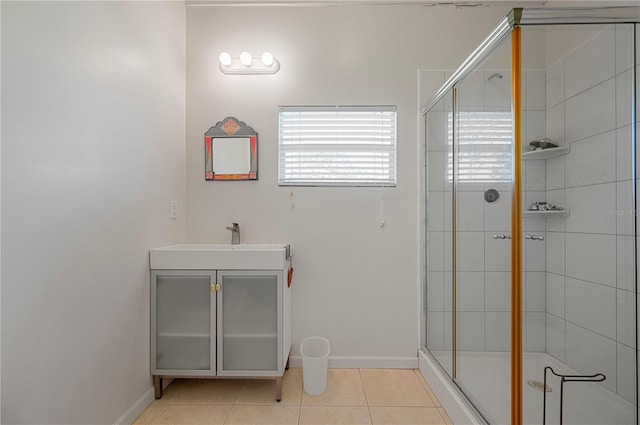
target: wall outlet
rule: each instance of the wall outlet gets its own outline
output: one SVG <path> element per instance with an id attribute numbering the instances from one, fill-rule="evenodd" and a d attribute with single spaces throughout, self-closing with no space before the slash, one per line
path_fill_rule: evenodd
<path id="1" fill-rule="evenodd" d="M 170 219 L 177 219 L 178 217 L 178 201 L 176 201 L 172 200 L 171 202 L 170 200 Z"/>

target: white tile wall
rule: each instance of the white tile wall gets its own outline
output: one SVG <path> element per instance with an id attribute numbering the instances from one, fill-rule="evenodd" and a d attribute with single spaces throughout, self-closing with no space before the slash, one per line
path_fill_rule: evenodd
<path id="1" fill-rule="evenodd" d="M 539 232 L 525 232 L 523 233 L 525 261 L 524 262 L 524 270 L 528 272 L 544 272 L 546 269 L 546 245 L 544 240 L 530 240 L 524 238 L 525 234 L 535 234 L 541 236 L 546 239 L 546 233 L 537 231 Z"/>
<path id="2" fill-rule="evenodd" d="M 496 311 L 505 312 L 510 311 L 510 272 L 485 272 L 485 311 Z"/>
<path id="3" fill-rule="evenodd" d="M 476 191 L 478 192 L 457 192 L 456 195 L 457 200 L 456 207 L 457 217 L 457 231 L 478 231 L 483 230 L 485 220 L 484 213 L 484 205 L 485 203 L 482 192 Z"/>
<path id="4" fill-rule="evenodd" d="M 433 350 L 441 350 L 445 349 L 445 339 L 444 335 L 445 331 L 444 321 L 445 317 L 445 312 L 435 312 L 429 311 L 426 313 L 427 341 L 427 346 Z"/>
<path id="5" fill-rule="evenodd" d="M 444 232 L 427 232 L 427 264 L 428 270 L 433 271 L 444 271 L 444 257 L 443 253 L 444 243 Z"/>
<path id="6" fill-rule="evenodd" d="M 525 177 L 523 186 L 526 191 L 532 190 L 535 191 L 544 191 L 546 188 L 546 160 L 526 160 L 524 164 Z"/>
<path id="7" fill-rule="evenodd" d="M 616 87 L 616 122 L 618 128 L 632 123 L 633 93 L 632 89 L 633 85 L 633 70 L 632 69 L 622 73 L 617 76 L 615 81 Z"/>
<path id="8" fill-rule="evenodd" d="M 547 353 L 564 362 L 566 358 L 566 333 L 565 329 L 566 325 L 566 321 L 551 314 L 547 313 L 546 318 L 546 347 Z"/>
<path id="9" fill-rule="evenodd" d="M 525 272 L 525 306 L 527 312 L 545 312 L 546 300 L 546 286 L 545 282 L 546 278 L 546 274 L 543 270 L 542 272 Z"/>
<path id="10" fill-rule="evenodd" d="M 616 75 L 633 67 L 633 44 L 634 42 L 633 25 L 616 25 Z"/>
<path id="11" fill-rule="evenodd" d="M 444 111 L 437 111 L 431 110 L 427 115 L 427 126 L 426 130 L 427 138 L 427 150 L 430 152 L 447 152 L 448 148 L 448 126 L 447 121 L 448 113 Z"/>
<path id="12" fill-rule="evenodd" d="M 587 374 L 603 373 L 608 377 L 602 384 L 614 392 L 617 386 L 616 371 L 616 365 L 613 359 L 616 359 L 617 354 L 615 341 L 566 321 L 566 363 L 580 373 Z"/>
<path id="13" fill-rule="evenodd" d="M 546 93 L 545 89 L 546 72 L 543 70 L 527 70 L 525 73 L 525 84 L 526 96 L 525 109 L 529 111 L 544 111 L 546 108 Z"/>
<path id="14" fill-rule="evenodd" d="M 631 373 L 635 368 L 635 349 L 626 346 L 621 344 L 617 344 L 617 394 L 618 394 L 630 402 L 635 403 L 635 374 Z"/>
<path id="15" fill-rule="evenodd" d="M 546 71 L 546 85 L 545 89 L 546 97 L 546 109 L 549 110 L 554 106 L 564 102 L 565 98 L 564 95 L 565 91 L 564 86 L 564 60 L 561 59 L 549 67 Z"/>
<path id="16" fill-rule="evenodd" d="M 458 345 L 460 350 L 467 351 L 480 351 L 484 350 L 484 337 L 485 333 L 484 318 L 485 312 L 459 312 L 458 317 L 459 330 L 458 335 Z"/>
<path id="17" fill-rule="evenodd" d="M 457 307 L 458 311 L 484 311 L 484 272 L 480 271 L 481 272 L 457 272 L 457 289 L 458 300 Z"/>
<path id="18" fill-rule="evenodd" d="M 546 273 L 546 311 L 560 318 L 565 318 L 565 276 L 552 273 Z"/>
<path id="19" fill-rule="evenodd" d="M 608 212 L 615 209 L 616 203 L 616 183 L 607 183 L 571 188 L 566 189 L 566 203 L 571 206 L 570 216 L 566 218 L 566 232 L 572 232 L 616 234 L 616 217 Z"/>
<path id="20" fill-rule="evenodd" d="M 493 71 L 485 71 L 484 74 L 485 81 L 484 88 L 484 99 L 486 108 L 496 108 L 500 110 L 510 110 L 511 106 L 511 74 L 510 70 L 495 70 Z M 496 72 L 502 75 L 504 78 L 499 78 L 495 77 L 490 80 L 488 78 Z"/>
<path id="21" fill-rule="evenodd" d="M 512 196 L 511 192 L 504 191 L 500 193 L 500 198 L 497 202 L 490 204 L 485 202 L 480 194 L 483 205 L 484 215 L 484 231 L 495 231 L 499 233 L 506 233 L 510 234 L 511 226 L 511 218 Z"/>
<path id="22" fill-rule="evenodd" d="M 484 246 L 485 232 L 458 232 L 457 236 L 458 260 L 458 270 L 463 271 L 484 271 L 484 261 L 485 251 Z"/>
<path id="23" fill-rule="evenodd" d="M 526 326 L 525 347 L 527 352 L 545 352 L 546 348 L 545 337 L 545 327 L 546 325 L 544 312 L 528 312 L 524 314 Z"/>
<path id="24" fill-rule="evenodd" d="M 566 98 L 570 98 L 614 76 L 615 74 L 615 55 L 616 51 L 615 46 L 615 29 L 610 27 L 592 38 L 565 57 L 564 61 L 565 65 L 565 76 L 572 76 L 569 78 L 565 78 L 565 92 Z"/>
<path id="25" fill-rule="evenodd" d="M 427 228 L 430 231 L 444 231 L 444 192 L 430 192 L 427 194 L 426 205 L 427 210 L 426 214 Z M 448 200 L 450 203 L 450 198 Z"/>
<path id="26" fill-rule="evenodd" d="M 549 137 L 546 131 L 546 111 L 524 111 L 524 128 L 525 130 L 523 144 L 523 148 L 525 152 L 530 150 L 529 143 L 534 140 L 539 140 L 545 137 Z"/>
<path id="27" fill-rule="evenodd" d="M 616 142 L 615 131 L 609 131 L 571 144 L 571 151 L 566 157 L 565 167 L 566 173 L 566 186 L 571 187 L 603 183 L 616 181 Z"/>
<path id="28" fill-rule="evenodd" d="M 431 272 L 427 272 L 427 290 L 426 294 L 427 300 L 427 311 L 431 312 L 444 311 L 444 272 Z"/>
<path id="29" fill-rule="evenodd" d="M 427 190 L 431 192 L 436 191 L 443 191 L 446 175 L 447 153 L 439 152 L 430 152 L 427 161 Z"/>
<path id="30" fill-rule="evenodd" d="M 632 127 L 630 125 L 616 129 L 616 161 L 617 181 L 630 180 L 633 178 L 632 171 L 633 165 L 633 160 L 632 143 L 629 142 L 632 140 Z"/>
<path id="31" fill-rule="evenodd" d="M 565 189 L 565 157 L 563 156 L 558 157 L 547 160 L 546 169 L 546 190 Z"/>
<path id="32" fill-rule="evenodd" d="M 485 349 L 488 351 L 510 351 L 510 313 L 506 312 L 485 312 Z"/>
<path id="33" fill-rule="evenodd" d="M 566 240 L 565 233 L 553 232 L 546 232 L 546 270 L 549 272 L 561 275 L 565 275 L 566 262 L 565 255 L 565 248 Z"/>
<path id="34" fill-rule="evenodd" d="M 546 201 L 554 205 L 565 207 L 568 205 L 566 201 L 565 193 L 565 189 L 559 189 L 555 190 L 550 190 L 546 192 Z M 566 218 L 546 218 L 546 230 L 549 232 L 565 232 L 566 228 Z"/>
<path id="35" fill-rule="evenodd" d="M 485 232 L 485 258 L 484 267 L 485 271 L 510 271 L 510 240 L 494 239 L 492 237 L 493 232 Z"/>
<path id="36" fill-rule="evenodd" d="M 615 107 L 615 79 L 610 79 L 571 98 L 565 102 L 565 136 L 567 141 L 572 142 L 576 141 L 615 129 L 616 120 Z"/>
<path id="37" fill-rule="evenodd" d="M 616 216 L 617 228 L 617 235 L 634 235 L 635 217 L 635 212 L 633 200 L 633 181 L 628 180 L 617 183 L 617 198 L 616 209 L 609 213 Z"/>
<path id="38" fill-rule="evenodd" d="M 612 287 L 569 278 L 566 278 L 566 320 L 612 339 L 616 339 L 616 289 Z"/>
<path id="39" fill-rule="evenodd" d="M 458 86 L 458 99 L 460 110 L 478 110 L 484 108 L 485 75 L 483 71 L 475 71 L 465 79 L 463 83 Z"/>
<path id="40" fill-rule="evenodd" d="M 635 236 L 617 236 L 617 288 L 629 291 L 635 291 L 635 263 L 636 259 L 635 252 Z"/>
<path id="41" fill-rule="evenodd" d="M 626 345 L 630 347 L 635 347 L 636 321 L 636 313 L 635 308 L 636 297 L 635 292 L 631 292 L 617 289 L 617 333 L 616 338 L 618 342 Z"/>
<path id="42" fill-rule="evenodd" d="M 566 276 L 579 279 L 615 287 L 616 283 L 616 235 L 605 235 L 574 233 L 566 233 Z"/>

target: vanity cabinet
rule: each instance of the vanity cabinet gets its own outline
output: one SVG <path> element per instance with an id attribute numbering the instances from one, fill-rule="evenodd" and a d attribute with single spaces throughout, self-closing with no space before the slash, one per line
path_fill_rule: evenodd
<path id="1" fill-rule="evenodd" d="M 183 270 L 151 269 L 151 373 L 154 378 L 156 398 L 162 397 L 162 377 L 276 377 L 276 399 L 280 402 L 282 377 L 287 366 L 291 343 L 290 308 L 290 288 L 287 281 L 289 262 L 288 258 L 280 268 L 271 270 Z"/>

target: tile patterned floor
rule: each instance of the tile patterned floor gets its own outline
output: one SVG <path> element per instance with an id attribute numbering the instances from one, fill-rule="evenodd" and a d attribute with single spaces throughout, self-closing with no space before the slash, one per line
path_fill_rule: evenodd
<path id="1" fill-rule="evenodd" d="M 374 369 L 330 369 L 328 373 L 327 390 L 323 395 L 311 396 L 303 392 L 302 370 L 292 368 L 285 373 L 283 381 L 283 397 L 281 403 L 275 402 L 275 381 L 255 379 L 237 380 L 176 379 L 165 391 L 162 399 L 154 401 L 135 421 L 133 425 L 154 424 L 190 425 L 195 424 L 233 424 L 314 425 L 422 425 L 427 424 L 452 425 L 451 421 L 418 370 Z"/>

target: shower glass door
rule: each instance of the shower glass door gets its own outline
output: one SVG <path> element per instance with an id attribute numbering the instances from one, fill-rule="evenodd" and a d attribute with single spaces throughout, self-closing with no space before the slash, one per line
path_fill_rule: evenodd
<path id="1" fill-rule="evenodd" d="M 455 191 L 455 236 L 456 258 L 455 279 L 456 293 L 454 308 L 456 312 L 456 368 L 455 381 L 489 423 L 509 423 L 509 412 L 505 406 L 510 394 L 509 368 L 510 338 L 510 269 L 512 185 L 512 137 L 511 84 L 509 55 L 510 41 L 506 38 L 481 67 L 466 77 L 455 89 L 454 159 L 451 165 Z"/>

